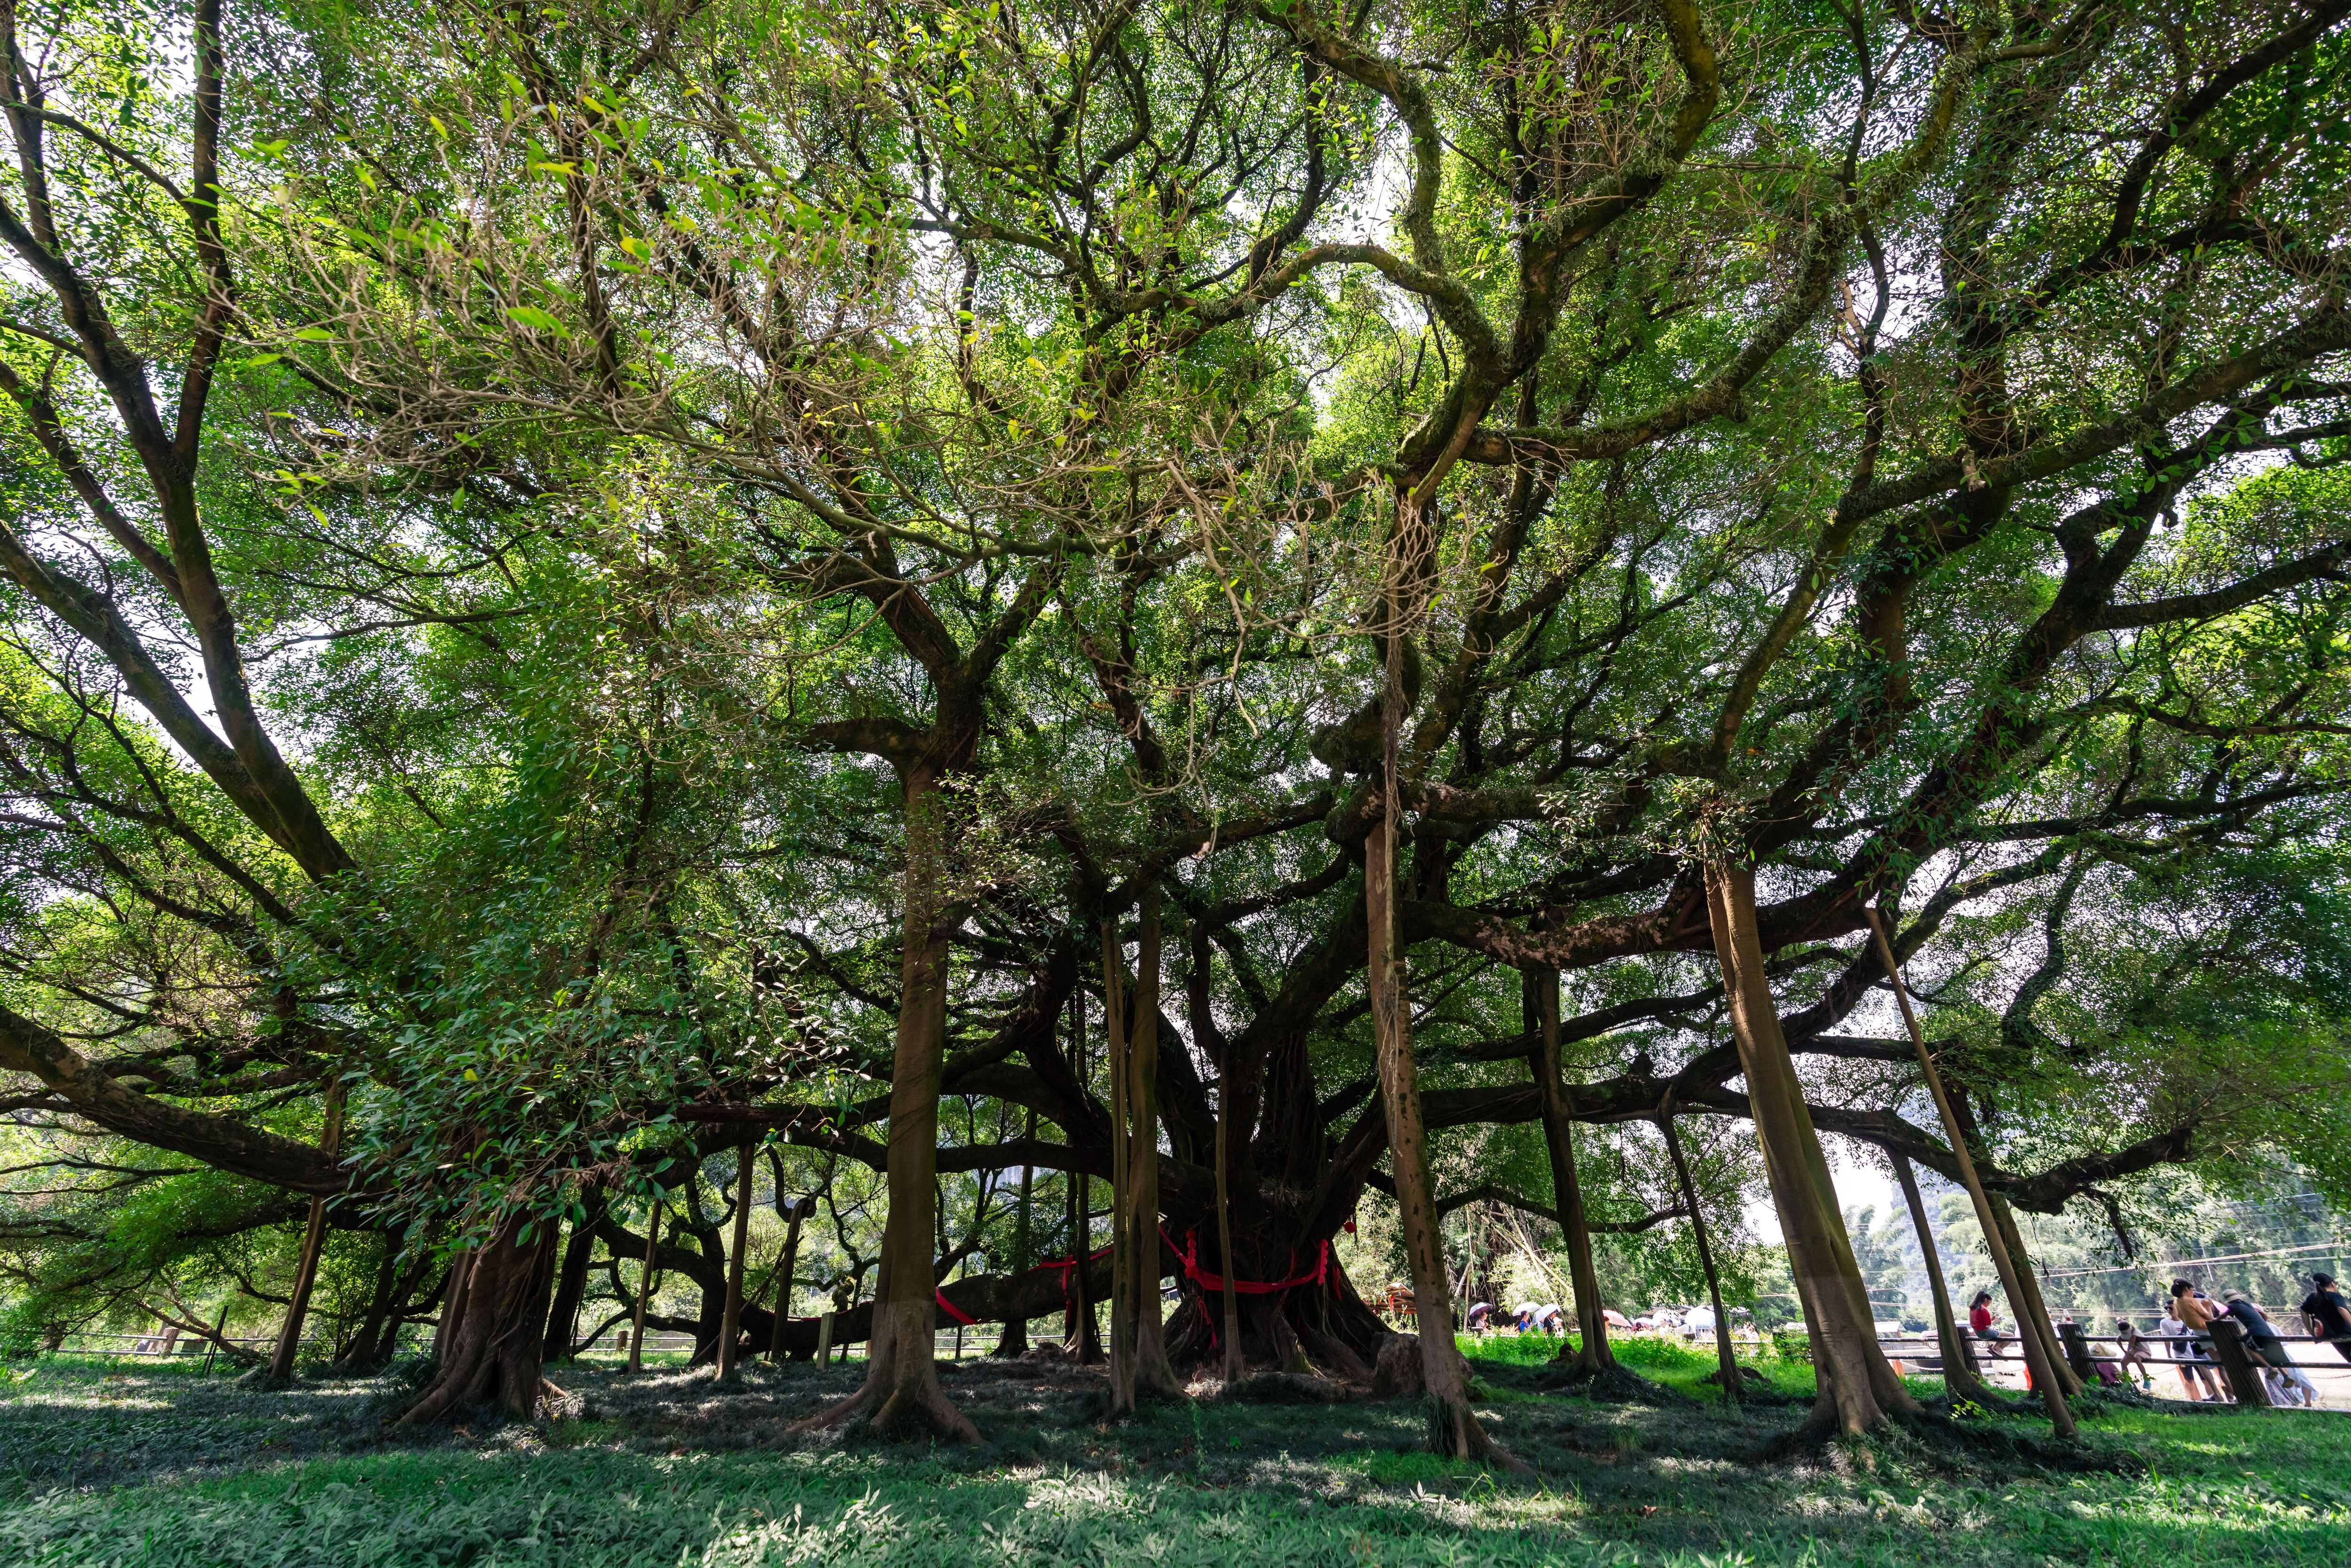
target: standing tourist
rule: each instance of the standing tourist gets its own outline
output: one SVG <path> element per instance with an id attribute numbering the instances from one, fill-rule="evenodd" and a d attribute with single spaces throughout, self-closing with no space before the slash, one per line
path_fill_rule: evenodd
<path id="1" fill-rule="evenodd" d="M 2223 1396 L 2213 1371 L 2204 1357 L 2202 1348 L 2195 1341 L 2180 1302 L 2188 1298 L 2188 1281 L 2174 1281 L 2172 1295 L 2158 1331 L 2168 1343 L 2172 1357 L 2180 1364 L 2180 1375 L 2189 1401 L 2220 1402 Z"/>
<path id="2" fill-rule="evenodd" d="M 2301 1311 L 2308 1321 L 2313 1336 L 2332 1345 L 2344 1359 L 2351 1362 L 2351 1302 L 2347 1302 L 2330 1274 L 2314 1271 L 2311 1276 L 2314 1288 L 2301 1304 Z"/>
<path id="3" fill-rule="evenodd" d="M 2315 1405 L 2316 1389 L 2308 1378 L 2293 1362 L 2286 1345 L 2263 1312 L 2241 1291 L 2232 1290 L 2223 1292 L 2227 1314 L 2243 1326 L 2249 1353 L 2262 1366 L 2273 1400 L 2283 1404 L 2306 1406 Z"/>

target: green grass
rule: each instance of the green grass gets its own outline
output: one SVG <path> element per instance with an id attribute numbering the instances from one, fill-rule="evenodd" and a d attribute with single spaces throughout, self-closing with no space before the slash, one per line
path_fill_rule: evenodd
<path id="1" fill-rule="evenodd" d="M 1719 1360 L 1711 1345 L 1700 1350 L 1668 1339 L 1630 1335 L 1608 1341 L 1612 1354 L 1622 1364 L 1649 1379 L 1699 1399 L 1719 1400 L 1720 1384 L 1706 1381 L 1719 1373 Z M 1577 1337 L 1554 1338 L 1538 1333 L 1498 1334 L 1458 1337 L 1457 1343 L 1472 1364 L 1488 1364 L 1522 1367 L 1547 1366 L 1566 1348 L 1581 1343 Z M 1766 1346 L 1758 1354 L 1742 1354 L 1740 1364 L 1765 1375 L 1773 1390 L 1809 1398 L 1814 1388 L 1810 1364 L 1780 1357 Z M 1912 1380 L 1923 1395 L 1940 1392 L 1939 1379 Z"/>
<path id="2" fill-rule="evenodd" d="M 582 1418 L 386 1437 L 381 1423 L 403 1395 L 392 1379 L 260 1392 L 159 1369 L 144 1375 L 47 1364 L 0 1376 L 0 1564 L 158 1568 L 329 1564 L 364 1568 L 920 1563 L 1410 1564 L 1605 1564 L 1657 1568 L 1773 1564 L 2041 1568 L 2047 1563 L 2339 1564 L 2351 1560 L 2351 1422 L 2335 1415 L 2090 1413 L 2091 1441 L 2142 1458 L 2145 1475 L 2054 1476 L 1949 1458 L 1902 1442 L 1841 1448 L 1802 1465 L 1757 1458 L 1797 1413 L 1682 1402 L 1614 1406 L 1538 1392 L 1528 1363 L 1481 1354 L 1485 1419 L 1541 1476 L 1524 1484 L 1416 1451 L 1419 1412 L 1409 1403 L 1160 1406 L 1117 1427 L 1100 1422 L 1097 1375 L 964 1364 L 948 1385 L 987 1438 L 976 1448 L 787 1440 L 782 1424 L 854 1384 L 854 1373 L 756 1367 L 743 1394 L 718 1395 L 701 1374 L 667 1373 L 630 1383 L 596 1369 L 555 1369 L 585 1406 Z M 1711 1368 L 1708 1359 L 1658 1344 L 1667 1381 Z"/>

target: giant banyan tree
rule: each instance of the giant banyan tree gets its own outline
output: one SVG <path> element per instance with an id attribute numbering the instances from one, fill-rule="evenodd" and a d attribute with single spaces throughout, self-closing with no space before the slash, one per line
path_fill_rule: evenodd
<path id="1" fill-rule="evenodd" d="M 252 1195 L 221 1228 L 308 1222 L 298 1303 L 323 1249 L 379 1238 L 376 1326 L 432 1310 L 438 1364 L 410 1420 L 489 1397 L 528 1414 L 602 1264 L 624 1309 L 658 1270 L 698 1282 L 708 1354 L 814 1353 L 817 1324 L 760 1304 L 742 1256 L 756 1162 L 789 1150 L 874 1174 L 883 1235 L 832 1331 L 871 1353 L 857 1398 L 810 1417 L 970 1434 L 934 1370 L 935 1327 L 1049 1319 L 1111 1301 L 1116 1400 L 1226 1359 L 1368 1379 L 1392 1333 L 1329 1245 L 1366 1203 L 1392 1205 L 1424 1328 L 1452 1311 L 1439 1219 L 1475 1188 L 1471 1140 L 1523 1128 L 1552 1186 L 1502 1196 L 1557 1223 L 1574 1264 L 1583 1374 L 1609 1371 L 1590 1237 L 1689 1217 L 1588 1212 L 1578 1144 L 1684 1116 L 1752 1131 L 1820 1366 L 1823 1431 L 1916 1415 L 1876 1346 L 1819 1134 L 1976 1184 L 1999 1228 L 2085 1200 L 2113 1215 L 2150 1172 L 2222 1160 L 2339 1169 L 2345 574 L 2351 545 L 2344 16 L 2335 0 L 2275 0 L 2207 17 L 2157 5 L 1175 4 L 259 8 L 201 0 L 157 43 L 128 9 L 9 14 L 0 390 L 6 392 L 0 1058 L 18 1132 L 166 1150 Z M 1435 1443 L 1488 1455 L 1446 1339 L 1419 1348 Z M 1108 1191 L 1113 1245 L 1030 1206 L 1037 1172 Z M 1900 1030 L 1871 914 L 1920 1002 L 1922 1044 Z M 135 1300 L 141 1266 L 114 1259 L 72 1279 Z"/>

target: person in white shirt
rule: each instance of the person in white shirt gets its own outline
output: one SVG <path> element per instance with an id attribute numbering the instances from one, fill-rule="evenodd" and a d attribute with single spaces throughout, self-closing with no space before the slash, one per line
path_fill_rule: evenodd
<path id="1" fill-rule="evenodd" d="M 1717 1322 L 1710 1307 L 1700 1305 L 1692 1309 L 1685 1316 L 1683 1325 L 1686 1333 L 1690 1339 L 1711 1338 L 1715 1333 Z"/>

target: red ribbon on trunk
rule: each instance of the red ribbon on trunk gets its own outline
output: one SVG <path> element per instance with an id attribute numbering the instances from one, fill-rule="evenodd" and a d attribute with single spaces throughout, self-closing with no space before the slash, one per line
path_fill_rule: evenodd
<path id="1" fill-rule="evenodd" d="M 1061 1289 L 1066 1298 L 1071 1292 L 1071 1274 L 1077 1266 L 1077 1260 L 1073 1258 L 1041 1261 L 1036 1266 L 1040 1269 L 1055 1269 L 1061 1272 Z M 1087 1261 L 1091 1262 L 1110 1256 L 1113 1250 L 1111 1247 L 1105 1247 L 1089 1255 Z"/>
<path id="2" fill-rule="evenodd" d="M 1233 1281 L 1233 1288 L 1237 1293 L 1250 1294 L 1274 1293 L 1307 1284 L 1326 1284 L 1329 1267 L 1329 1241 L 1318 1241 L 1315 1267 L 1310 1271 L 1299 1273 L 1288 1279 L 1273 1281 Z M 1206 1291 L 1221 1291 L 1225 1286 L 1225 1279 L 1204 1269 L 1197 1262 L 1198 1239 L 1196 1231 L 1187 1232 L 1187 1246 L 1179 1251 L 1163 1227 L 1159 1233 L 1165 1245 L 1182 1259 L 1185 1276 Z"/>

